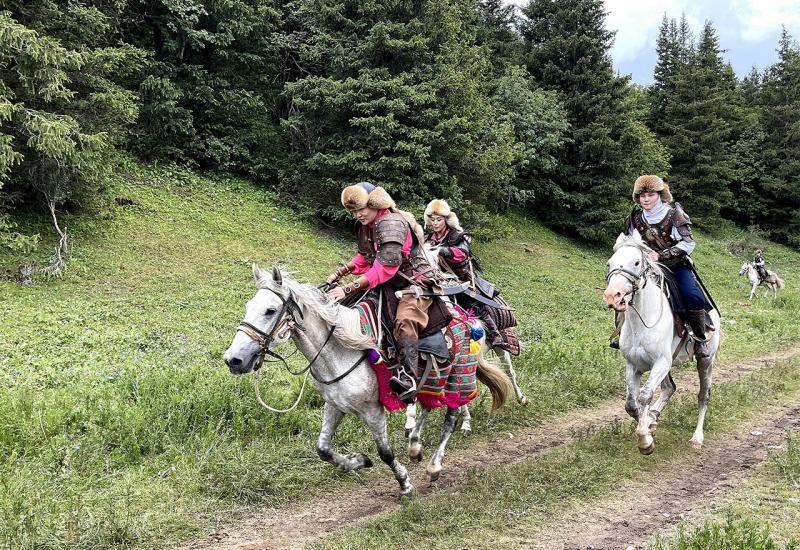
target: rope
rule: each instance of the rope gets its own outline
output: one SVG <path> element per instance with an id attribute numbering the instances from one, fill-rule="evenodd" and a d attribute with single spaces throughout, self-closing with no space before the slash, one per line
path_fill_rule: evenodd
<path id="1" fill-rule="evenodd" d="M 302 398 L 308 377 L 309 371 L 306 371 L 301 388 L 301 389 L 297 398 L 292 406 L 286 409 L 276 409 L 266 404 L 261 398 L 259 385 L 260 375 L 260 370 L 254 371 L 254 383 L 257 400 L 260 405 L 271 412 L 282 413 L 290 412 L 296 408 Z"/>

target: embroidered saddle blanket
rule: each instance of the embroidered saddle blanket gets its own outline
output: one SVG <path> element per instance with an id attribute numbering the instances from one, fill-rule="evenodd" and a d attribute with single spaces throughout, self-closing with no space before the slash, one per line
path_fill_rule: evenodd
<path id="1" fill-rule="evenodd" d="M 428 408 L 457 408 L 472 401 L 477 394 L 477 375 L 478 357 L 470 352 L 471 328 L 468 315 L 460 306 L 447 302 L 446 306 L 453 317 L 445 329 L 445 338 L 449 351 L 449 357 L 442 360 L 420 350 L 417 402 Z M 377 363 L 371 364 L 378 378 L 381 404 L 389 411 L 404 409 L 406 405 L 400 401 L 390 387 L 391 370 L 397 363 L 396 357 L 387 360 L 387 349 L 378 349 L 384 359 Z M 355 306 L 359 313 L 362 333 L 370 337 L 377 342 L 379 331 L 379 322 L 375 304 L 370 301 L 365 301 Z"/>

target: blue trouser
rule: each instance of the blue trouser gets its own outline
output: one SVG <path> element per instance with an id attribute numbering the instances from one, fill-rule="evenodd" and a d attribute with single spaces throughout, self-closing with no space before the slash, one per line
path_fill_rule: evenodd
<path id="1" fill-rule="evenodd" d="M 708 305 L 705 295 L 699 287 L 690 268 L 685 265 L 681 265 L 672 268 L 675 280 L 680 293 L 680 301 L 685 311 L 706 309 Z"/>

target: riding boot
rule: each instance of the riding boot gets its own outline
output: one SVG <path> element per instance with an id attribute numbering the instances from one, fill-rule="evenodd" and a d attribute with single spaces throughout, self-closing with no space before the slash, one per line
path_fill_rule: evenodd
<path id="1" fill-rule="evenodd" d="M 624 312 L 615 311 L 615 328 L 611 335 L 609 339 L 609 346 L 614 349 L 620 349 L 619 338 L 620 338 L 621 330 L 624 320 Z"/>
<path id="2" fill-rule="evenodd" d="M 413 404 L 417 390 L 416 380 L 418 375 L 418 340 L 407 339 L 398 343 L 399 347 L 398 363 L 394 370 L 394 374 L 390 380 L 390 386 L 401 401 L 407 404 Z"/>
<path id="3" fill-rule="evenodd" d="M 686 317 L 689 325 L 696 339 L 695 344 L 695 358 L 702 358 L 711 357 L 712 351 L 709 342 L 705 341 L 707 339 L 706 330 L 706 311 L 702 310 L 692 310 L 686 311 Z"/>
<path id="4" fill-rule="evenodd" d="M 486 343 L 489 347 L 494 348 L 502 346 L 504 343 L 503 337 L 499 331 L 495 322 L 489 310 L 489 307 L 484 305 L 481 309 L 479 318 L 480 318 L 484 326 L 486 333 Z"/>

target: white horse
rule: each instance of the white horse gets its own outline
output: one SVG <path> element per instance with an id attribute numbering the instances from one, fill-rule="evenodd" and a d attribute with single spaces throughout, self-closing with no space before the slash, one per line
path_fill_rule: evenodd
<path id="1" fill-rule="evenodd" d="M 749 299 L 752 300 L 759 286 L 765 287 L 765 296 L 768 295 L 770 288 L 773 292 L 775 297 L 777 297 L 777 291 L 784 288 L 785 284 L 783 280 L 776 275 L 773 271 L 767 270 L 767 278 L 762 280 L 752 262 L 744 262 L 739 272 L 739 275 L 746 275 L 751 286 L 751 290 Z"/>
<path id="2" fill-rule="evenodd" d="M 672 366 L 692 360 L 694 353 L 694 341 L 690 338 L 682 339 L 676 331 L 668 298 L 662 290 L 664 279 L 662 269 L 646 255 L 651 251 L 637 232 L 631 237 L 620 235 L 614 247 L 614 253 L 608 262 L 607 286 L 604 293 L 604 299 L 608 307 L 626 313 L 620 336 L 620 349 L 626 361 L 626 412 L 638 421 L 636 430 L 637 444 L 641 454 L 651 454 L 655 448 L 653 436 L 659 415 L 676 389 L 670 370 Z M 709 341 L 712 356 L 696 360 L 701 386 L 698 397 L 699 413 L 696 428 L 690 442 L 694 448 L 701 448 L 704 440 L 703 426 L 709 400 L 713 364 L 720 345 L 720 317 L 715 309 L 710 314 L 714 328 Z M 640 388 L 642 374 L 650 370 L 650 375 L 644 386 Z M 657 401 L 651 406 L 654 391 L 660 386 L 661 393 Z"/>
<path id="3" fill-rule="evenodd" d="M 291 339 L 309 362 L 308 371 L 312 376 L 312 383 L 324 400 L 322 427 L 316 447 L 319 457 L 346 472 L 372 466 L 371 460 L 364 453 L 339 454 L 330 447 L 331 440 L 345 414 L 355 415 L 365 422 L 373 436 L 381 460 L 391 468 L 400 486 L 401 496 L 412 494 L 413 488 L 406 468 L 396 460 L 387 435 L 387 425 L 384 409 L 379 400 L 379 390 L 377 378 L 371 366 L 367 363 L 365 350 L 372 349 L 376 344 L 361 332 L 358 312 L 331 301 L 315 287 L 296 282 L 274 267 L 271 274 L 263 272 L 253 263 L 253 273 L 258 291 L 245 307 L 245 315 L 233 340 L 223 358 L 232 373 L 242 374 L 259 369 L 266 355 L 281 358 L 272 349 Z M 498 368 L 479 358 L 477 376 L 491 390 L 495 409 L 503 404 L 509 391 L 507 376 Z M 454 413 L 447 416 L 439 446 L 433 456 L 427 470 L 433 481 L 439 474 L 446 444 L 454 428 L 455 417 Z"/>
<path id="4" fill-rule="evenodd" d="M 528 397 L 524 394 L 517 381 L 515 371 L 513 367 L 511 355 L 509 352 L 501 348 L 491 348 L 495 355 L 499 358 L 509 377 L 517 400 L 523 406 L 528 404 Z M 423 251 L 428 262 L 438 273 L 442 277 L 450 277 L 455 279 L 454 275 L 446 273 L 439 267 L 438 252 L 437 247 L 433 246 L 430 242 L 426 242 L 423 247 Z M 417 412 L 416 405 L 412 404 L 406 408 L 406 417 L 405 428 L 407 436 L 411 434 L 417 422 Z M 459 410 L 462 417 L 461 432 L 467 434 L 472 433 L 471 424 L 471 415 L 467 405 L 463 405 Z M 481 345 L 481 354 L 485 353 L 484 345 L 486 340 L 485 337 L 479 342 Z"/>

